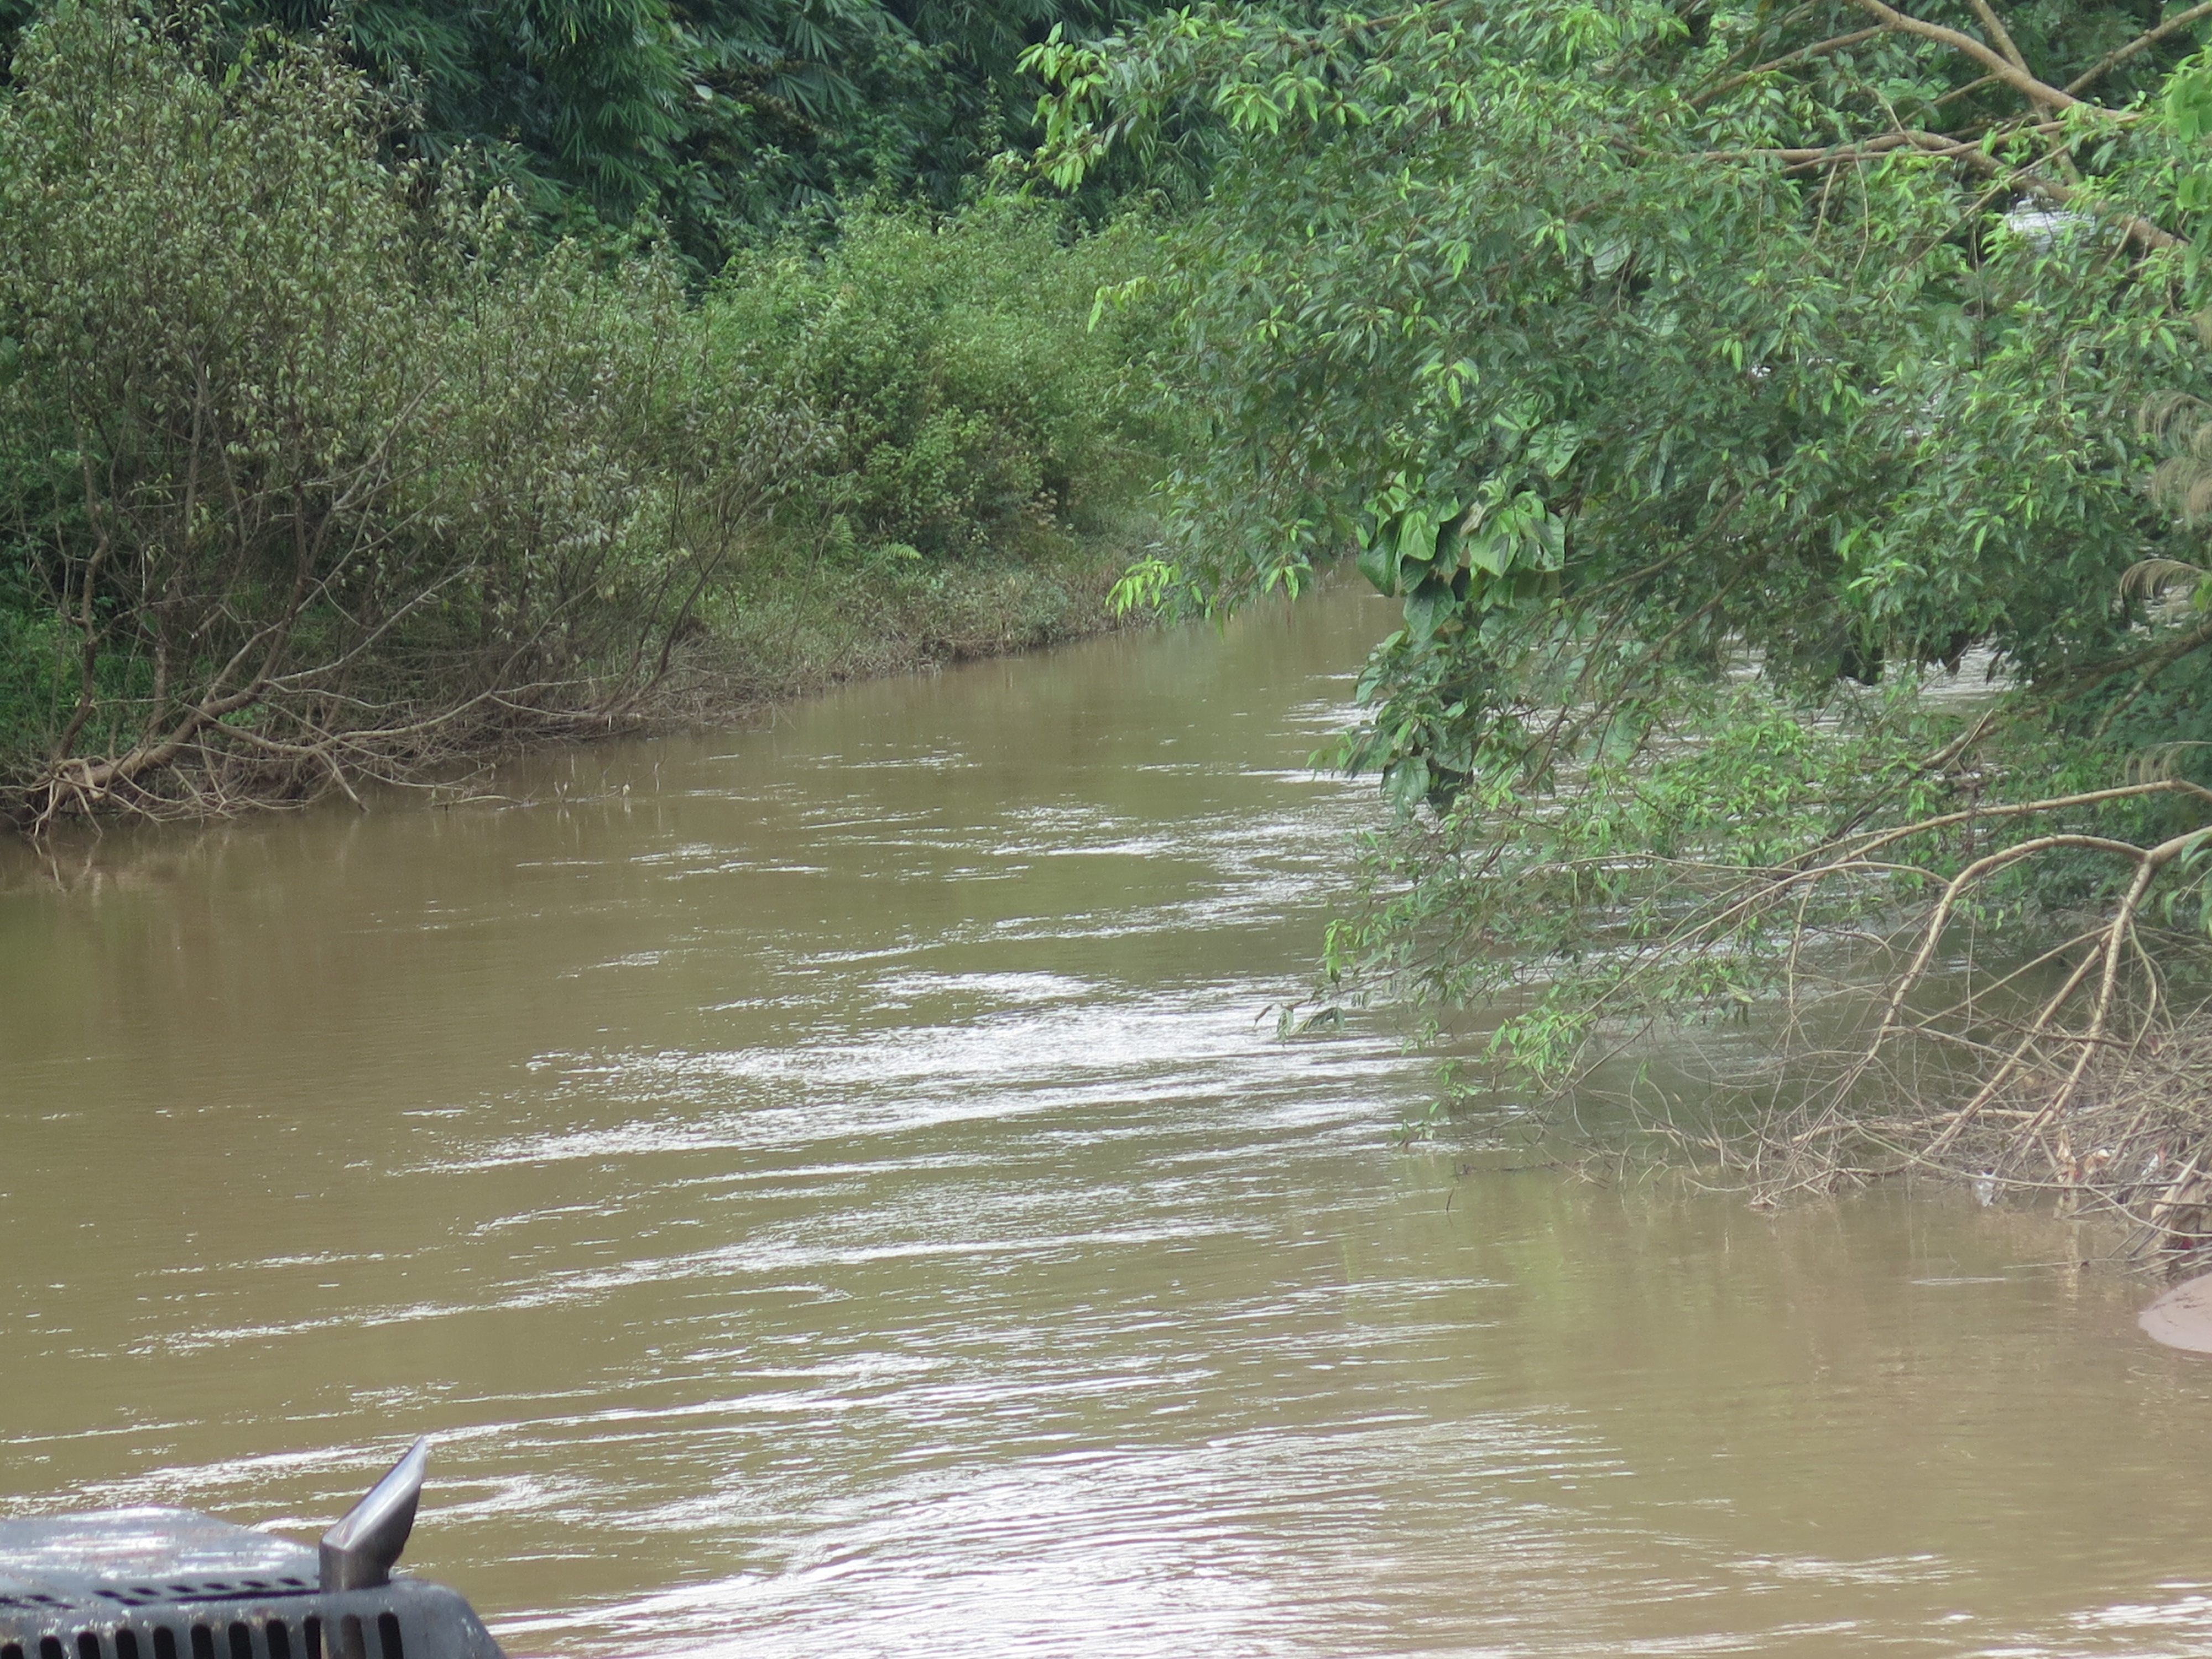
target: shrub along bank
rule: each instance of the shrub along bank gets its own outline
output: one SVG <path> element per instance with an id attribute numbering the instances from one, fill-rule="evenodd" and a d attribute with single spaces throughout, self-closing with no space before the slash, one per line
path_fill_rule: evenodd
<path id="1" fill-rule="evenodd" d="M 197 38 L 119 5 L 61 9 L 25 36 L 0 116 L 0 813 L 32 831 L 83 813 L 196 814 L 307 799 L 371 778 L 420 779 L 453 760 L 537 736 L 605 730 L 933 657 L 1006 649 L 1098 625 L 1158 437 L 1128 365 L 1143 356 L 1142 318 L 1118 311 L 1091 326 L 1097 289 L 1139 271 L 1151 242 L 1133 223 L 1079 235 L 1046 210 L 987 199 L 946 220 L 883 206 L 854 210 L 827 251 L 771 246 L 698 292 L 665 250 L 622 258 L 532 234 L 515 203 L 388 160 L 389 104 L 330 51 L 271 36 L 218 58 Z"/>

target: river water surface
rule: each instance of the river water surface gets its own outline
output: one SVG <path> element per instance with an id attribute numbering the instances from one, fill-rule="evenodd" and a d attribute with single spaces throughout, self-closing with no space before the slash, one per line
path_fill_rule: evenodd
<path id="1" fill-rule="evenodd" d="M 848 690 L 751 733 L 599 749 L 515 767 L 500 787 L 529 805 L 338 811 L 0 858 L 0 1492 L 18 1510 L 177 1501 L 312 1534 L 419 1431 L 436 1436 L 432 1488 L 410 1560 L 468 1592 L 517 1656 L 1215 1656 L 1770 1654 L 2212 1655 L 2212 1363 L 2150 1347 L 2131 1324 L 2140 1287 L 2053 1265 L 2081 1247 L 2054 1224 L 1882 1195 L 1763 1218 L 1733 1201 L 1608 1188 L 1390 1138 L 1424 1079 L 1387 1030 L 1279 1044 L 1267 1009 L 1300 991 L 1370 790 L 1310 772 L 1387 607 L 1344 593 L 1294 611 Z"/>

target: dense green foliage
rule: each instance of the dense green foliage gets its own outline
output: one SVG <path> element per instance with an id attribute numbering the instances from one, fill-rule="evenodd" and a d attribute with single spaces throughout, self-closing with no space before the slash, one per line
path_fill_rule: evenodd
<path id="1" fill-rule="evenodd" d="M 935 561 L 1049 552 L 1128 472 L 1125 336 L 1088 331 L 1091 290 L 1145 246 L 1128 233 L 1073 236 L 1048 212 L 988 202 L 945 224 L 901 212 L 859 211 L 825 255 L 789 252 L 737 270 L 702 300 L 669 256 L 615 259 L 568 241 L 544 247 L 513 198 L 383 154 L 374 88 L 326 49 L 272 40 L 241 60 L 210 36 L 168 37 L 123 7 L 62 10 L 26 35 L 0 126 L 0 806 L 24 822 L 100 808 L 211 811 L 407 769 L 514 733 L 617 719 L 661 684 L 705 611 L 726 616 L 754 574 L 802 565 L 815 583 L 886 555 Z"/>
<path id="2" fill-rule="evenodd" d="M 398 100 L 386 135 L 399 154 L 441 164 L 463 160 L 479 175 L 508 182 L 538 220 L 560 231 L 663 226 L 699 272 L 792 217 L 833 215 L 838 197 L 870 186 L 951 208 L 969 193 L 985 161 L 1031 133 L 1036 84 L 1016 68 L 1019 53 L 1055 26 L 1094 30 L 1143 5 L 1110 9 L 1101 0 L 504 0 L 483 4 L 435 0 L 206 0 L 198 16 L 233 52 L 250 52 L 256 30 L 276 27 L 299 39 L 327 38 Z M 49 1 L 0 0 L 0 60 Z"/>
<path id="3" fill-rule="evenodd" d="M 1341 8 L 1287 21 L 1205 4 L 1094 46 L 1052 42 L 1032 58 L 1059 88 L 1048 167 L 1066 185 L 1121 149 L 1202 149 L 1212 188 L 1176 241 L 1165 288 L 1184 331 L 1179 388 L 1206 427 L 1180 479 L 1181 555 L 1138 571 L 1130 585 L 1211 607 L 1308 576 L 1343 553 L 1406 611 L 1364 685 L 1372 711 L 1350 758 L 1377 769 L 1405 826 L 1376 850 L 1376 908 L 1335 935 L 1334 966 L 1389 975 L 1443 1006 L 1514 1009 L 1492 1050 L 1555 1076 L 1612 1018 L 1724 1005 L 1797 969 L 1807 937 L 1884 932 L 1978 859 L 2018 843 L 1961 890 L 1982 915 L 2055 912 L 2147 880 L 2176 917 L 2195 910 L 2204 799 L 2150 775 L 2205 775 L 2202 590 L 2191 604 L 2208 360 L 2197 337 L 2212 77 L 2188 13 L 2140 3 L 1706 4 L 1705 0 L 1431 0 L 1376 18 Z M 2004 677 L 1979 708 L 1915 695 L 1971 651 Z M 1994 810 L 2134 777 L 2145 791 L 2073 808 Z M 2110 836 L 2106 847 L 2037 840 L 2059 829 Z"/>
<path id="4" fill-rule="evenodd" d="M 1090 326 L 1097 290 L 1144 269 L 1151 249 L 1141 222 L 1127 220 L 1069 246 L 1050 216 L 1014 200 L 987 200 L 950 222 L 916 214 L 875 214 L 848 226 L 836 245 L 820 256 L 797 241 L 734 260 L 708 304 L 714 325 L 757 345 L 750 362 L 787 394 L 832 416 L 831 434 L 812 494 L 811 511 L 845 518 L 862 547 L 940 556 L 1022 536 L 1024 526 L 1089 526 L 1136 491 L 1167 436 L 1147 417 L 1135 374 L 1150 353 L 1142 317 L 1117 313 Z"/>

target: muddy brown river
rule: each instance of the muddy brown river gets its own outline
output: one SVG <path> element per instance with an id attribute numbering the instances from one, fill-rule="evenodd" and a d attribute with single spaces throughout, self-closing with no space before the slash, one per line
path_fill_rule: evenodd
<path id="1" fill-rule="evenodd" d="M 342 811 L 0 856 L 0 1496 L 18 1510 L 177 1501 L 313 1535 L 418 1431 L 435 1437 L 431 1489 L 410 1561 L 468 1592 L 516 1656 L 994 1659 L 995 1656 L 2212 1655 L 2212 1361 L 2155 1348 L 2132 1325 L 2141 1285 L 2067 1267 L 2081 1243 L 2055 1223 L 1884 1194 L 1762 1218 L 1734 1200 L 1595 1185 L 1391 1140 L 1425 1074 L 1386 1028 L 1281 1045 L 1267 1010 L 1300 990 L 1371 791 L 1310 770 L 1389 608 L 1346 592 L 1296 611 L 849 690 L 752 732 L 556 755 L 504 774 L 511 805 Z"/>

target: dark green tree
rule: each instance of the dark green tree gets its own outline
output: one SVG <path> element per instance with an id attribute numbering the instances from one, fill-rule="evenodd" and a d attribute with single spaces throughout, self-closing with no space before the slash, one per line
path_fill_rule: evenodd
<path id="1" fill-rule="evenodd" d="M 1105 28 L 1118 14 L 1109 0 L 213 0 L 215 13 L 241 43 L 258 27 L 336 35 L 356 62 L 396 96 L 392 139 L 401 150 L 441 164 L 457 156 L 515 185 L 540 220 L 556 230 L 628 227 L 642 215 L 666 223 L 696 266 L 715 269 L 729 250 L 799 213 L 830 213 L 838 198 L 873 186 L 951 207 L 993 153 L 1033 138 L 1036 82 L 1018 68 L 1019 55 L 1058 26 L 1083 33 Z M 41 9 L 41 0 L 0 0 L 0 45 L 8 47 Z"/>

